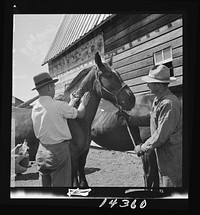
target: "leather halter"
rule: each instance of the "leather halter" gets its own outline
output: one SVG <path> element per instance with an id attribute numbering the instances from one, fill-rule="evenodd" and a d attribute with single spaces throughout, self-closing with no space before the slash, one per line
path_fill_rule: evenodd
<path id="1" fill-rule="evenodd" d="M 103 90 L 108 93 L 112 95 L 114 98 L 116 102 L 117 106 L 119 106 L 119 105 L 117 97 L 118 95 L 121 91 L 123 89 L 128 86 L 127 85 L 127 83 L 126 85 L 123 81 L 122 84 L 121 88 L 115 93 L 117 94 L 115 94 L 104 87 L 100 80 L 99 79 L 98 70 L 95 74 L 96 78 L 96 81 L 100 84 L 101 88 L 101 96 L 102 94 L 102 90 Z"/>

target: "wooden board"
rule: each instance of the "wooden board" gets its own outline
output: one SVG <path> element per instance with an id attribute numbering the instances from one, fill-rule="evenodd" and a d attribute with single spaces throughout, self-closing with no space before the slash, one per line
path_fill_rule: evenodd
<path id="1" fill-rule="evenodd" d="M 114 62 L 125 58 L 132 55 L 146 50 L 159 45 L 163 43 L 168 42 L 174 39 L 182 36 L 183 31 L 182 27 L 181 27 L 177 29 L 169 32 L 169 30 L 165 32 L 168 32 L 162 35 L 163 36 L 158 36 L 153 39 L 149 39 L 141 42 L 141 44 L 133 47 L 134 48 L 129 49 L 126 51 L 120 53 L 112 57 Z"/>
<path id="2" fill-rule="evenodd" d="M 151 40 L 176 29 L 182 26 L 182 18 L 179 19 L 174 21 L 167 25 L 157 29 L 156 30 L 151 32 L 147 35 L 145 35 L 133 41 L 130 41 L 126 44 L 120 47 L 116 47 L 112 52 L 108 52 L 105 54 L 105 58 L 107 58 L 112 54 L 116 55 L 114 58 L 114 62 L 119 60 L 122 58 L 119 58 L 118 60 L 116 56 L 121 53 L 130 49 L 133 47 L 139 46 L 140 45 Z M 128 55 L 125 56 L 128 57 Z"/>
<path id="3" fill-rule="evenodd" d="M 109 39 L 109 45 L 105 39 L 105 52 L 109 52 L 117 47 L 121 46 L 130 41 L 132 41 L 157 29 L 163 26 L 168 24 L 174 20 L 179 18 L 183 15 L 179 14 L 169 14 L 160 18 L 154 22 L 151 22 L 151 23 L 140 28 L 130 33 L 129 31 L 124 35 L 126 36 L 121 37 L 121 35 L 117 36 L 117 34 L 113 39 L 120 37 L 116 40 L 113 40 Z M 139 25 L 139 24 L 140 23 L 136 24 Z M 141 25 L 142 27 L 142 24 Z"/>
<path id="4" fill-rule="evenodd" d="M 143 80 L 142 82 L 142 77 L 144 76 L 140 76 L 138 77 L 133 79 L 125 80 L 125 83 L 130 87 L 132 86 L 144 84 Z M 182 66 L 181 66 L 174 68 L 174 76 L 177 77 L 182 75 Z M 148 75 L 149 71 L 145 70 L 146 72 L 145 76 L 146 75 Z"/>
<path id="5" fill-rule="evenodd" d="M 125 73 L 129 73 L 135 70 L 146 67 L 150 65 L 153 65 L 153 57 L 148 57 L 150 58 L 146 58 L 137 62 L 130 64 L 127 65 L 118 69 L 115 70 L 118 71 L 120 75 L 124 74 Z"/>
<path id="6" fill-rule="evenodd" d="M 116 27 L 116 28 L 121 30 L 117 33 L 113 30 L 116 33 L 112 36 L 108 35 L 108 32 L 104 37 L 105 41 L 105 45 L 108 45 L 113 42 L 120 39 L 142 27 L 149 24 L 150 23 L 163 16 L 165 15 L 163 14 L 152 14 L 148 16 L 145 14 L 140 14 L 132 18 L 131 21 L 132 25 L 131 25 L 128 27 L 126 27 L 126 22 L 122 23 L 122 25 Z"/>
<path id="7" fill-rule="evenodd" d="M 139 22 L 141 20 L 150 15 L 151 14 L 119 14 L 117 19 L 111 20 L 111 23 L 109 25 L 105 26 L 103 30 L 104 32 L 104 40 L 106 40 L 111 37 L 122 31 L 135 23 Z"/>
<path id="8" fill-rule="evenodd" d="M 144 69 L 146 66 L 148 69 L 154 65 L 153 58 L 153 56 L 152 56 L 148 58 L 146 58 L 140 61 L 134 62 L 132 64 L 128 64 L 127 66 L 119 68 L 120 69 L 115 69 L 121 76 L 123 80 L 125 80 L 137 77 L 145 74 L 143 73 L 145 72 L 138 72 L 138 70 Z M 173 50 L 173 67 L 178 67 L 176 66 L 182 65 L 182 47 L 180 47 L 178 48 Z M 146 72 L 145 73 L 146 75 Z"/>
<path id="9" fill-rule="evenodd" d="M 178 37 L 180 38 L 175 38 L 175 39 L 168 42 L 162 43 L 162 44 L 152 48 L 146 50 L 137 54 L 132 55 L 122 59 L 113 63 L 113 67 L 117 69 L 124 66 L 128 65 L 128 64 L 136 62 L 146 58 L 154 56 L 153 55 L 153 53 L 166 48 L 170 46 L 172 47 L 173 51 L 173 58 L 175 55 L 175 53 L 174 53 L 177 47 L 180 47 L 182 49 L 180 46 L 182 46 L 182 37 Z"/>
<path id="10" fill-rule="evenodd" d="M 143 84 L 132 86 L 129 88 L 131 89 L 133 93 L 137 93 L 148 92 L 149 90 L 149 88 L 148 88 L 146 83 Z M 176 76 L 176 81 L 171 83 L 170 83 L 169 87 L 180 85 L 183 83 L 183 76 L 178 76 L 177 78 Z"/>

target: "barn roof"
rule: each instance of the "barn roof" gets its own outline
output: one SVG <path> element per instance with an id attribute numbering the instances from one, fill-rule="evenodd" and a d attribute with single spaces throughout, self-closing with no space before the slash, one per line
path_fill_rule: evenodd
<path id="1" fill-rule="evenodd" d="M 49 60 L 51 60 L 56 57 L 62 53 L 81 39 L 93 30 L 101 25 L 107 21 L 110 17 L 115 15 L 109 14 L 66 14 L 63 19 L 55 37 L 44 60 L 43 61 L 42 65 L 46 64 Z"/>

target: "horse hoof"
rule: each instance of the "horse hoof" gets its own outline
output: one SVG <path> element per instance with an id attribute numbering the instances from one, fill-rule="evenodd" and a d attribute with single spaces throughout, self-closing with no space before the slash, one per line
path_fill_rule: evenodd
<path id="1" fill-rule="evenodd" d="M 78 188 L 79 186 L 79 184 L 75 182 L 73 183 L 73 187 Z"/>
<path id="2" fill-rule="evenodd" d="M 80 188 L 89 188 L 88 184 L 86 183 L 88 182 L 81 182 L 79 185 Z"/>

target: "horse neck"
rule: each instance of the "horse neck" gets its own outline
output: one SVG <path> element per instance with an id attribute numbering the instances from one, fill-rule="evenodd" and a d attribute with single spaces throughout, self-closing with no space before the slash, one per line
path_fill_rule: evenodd
<path id="1" fill-rule="evenodd" d="M 79 91 L 79 97 L 81 97 L 83 96 L 85 92 L 89 91 L 91 96 L 91 97 L 86 107 L 85 108 L 85 114 L 82 120 L 83 120 L 89 125 L 91 125 L 97 111 L 99 104 L 101 98 L 98 96 L 94 88 L 94 83 L 96 79 L 95 76 L 95 68 L 93 68 L 85 78 L 82 82 L 81 87 L 78 91 Z"/>

